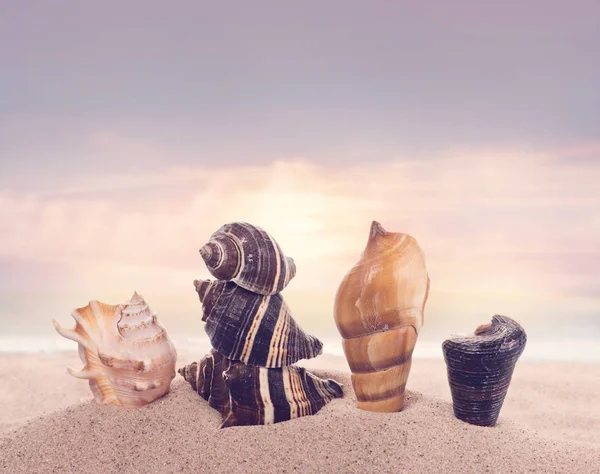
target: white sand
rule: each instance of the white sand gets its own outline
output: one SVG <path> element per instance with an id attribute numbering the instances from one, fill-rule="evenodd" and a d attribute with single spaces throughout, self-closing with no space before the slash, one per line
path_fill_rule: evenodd
<path id="1" fill-rule="evenodd" d="M 585 473 L 600 472 L 600 406 L 597 402 L 600 388 L 600 366 L 589 364 L 518 364 L 498 425 L 493 428 L 476 427 L 454 419 L 443 361 L 414 360 L 409 381 L 409 400 L 404 411 L 392 414 L 369 413 L 357 409 L 348 374 L 331 370 L 347 371 L 345 359 L 325 356 L 303 363 L 318 374 L 331 376 L 344 384 L 344 398 L 332 401 L 316 415 L 269 426 L 217 429 L 221 417 L 178 376 L 169 395 L 146 407 L 136 410 L 100 405 L 93 401 L 86 382 L 72 378 L 64 372 L 65 365 L 80 366 L 77 354 L 71 353 L 55 356 L 0 356 L 0 472 L 261 472 L 574 472 Z M 192 354 L 180 354 L 180 365 L 194 359 Z"/>

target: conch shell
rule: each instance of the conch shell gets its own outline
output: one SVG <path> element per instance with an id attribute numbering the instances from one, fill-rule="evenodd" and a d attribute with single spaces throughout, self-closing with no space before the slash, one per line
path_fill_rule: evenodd
<path id="1" fill-rule="evenodd" d="M 127 407 L 139 407 L 147 404 L 166 394 L 169 390 L 171 381 L 175 377 L 176 351 L 165 330 L 159 323 L 142 297 L 136 293 L 126 304 L 110 305 L 92 300 L 87 306 L 73 310 L 72 315 L 76 322 L 76 327 L 72 330 L 61 327 L 55 319 L 53 321 L 55 328 L 61 335 L 78 343 L 80 357 L 84 365 L 82 370 L 67 369 L 70 374 L 78 378 L 89 380 L 90 388 L 97 402 Z"/>
<path id="2" fill-rule="evenodd" d="M 457 336 L 445 341 L 442 346 L 447 367 L 448 377 L 452 395 L 454 412 L 457 418 L 472 424 L 483 426 L 495 426 L 507 392 L 516 363 L 525 348 L 527 337 L 523 328 L 515 321 L 505 316 L 495 315 L 490 323 L 479 326 L 471 336 Z"/>
<path id="3" fill-rule="evenodd" d="M 367 411 L 393 412 L 403 409 L 405 388 L 411 365 L 412 355 L 419 331 L 423 323 L 424 311 L 429 289 L 429 279 L 426 268 L 424 255 L 414 238 L 406 234 L 388 232 L 375 220 L 371 227 L 368 243 L 359 261 L 349 272 L 340 284 L 334 303 L 334 316 L 337 327 L 343 339 L 343 349 L 352 373 L 352 382 L 358 401 L 358 407 Z"/>
<path id="4" fill-rule="evenodd" d="M 214 348 L 230 359 L 250 365 L 270 368 L 286 366 L 303 359 L 310 359 L 322 353 L 323 344 L 320 340 L 304 332 L 293 318 L 281 295 L 259 295 L 238 286 L 232 282 L 204 280 L 195 280 L 194 284 L 203 308 L 202 321 L 206 322 L 205 329 Z"/>
<path id="5" fill-rule="evenodd" d="M 270 234 L 258 227 L 244 222 L 235 222 L 224 225 L 215 232 L 204 246 L 200 249 L 200 253 L 205 262 L 210 273 L 218 280 L 232 281 L 243 288 L 258 294 L 269 295 L 281 292 L 295 275 L 296 267 L 292 258 L 286 257 L 278 244 Z"/>
<path id="6" fill-rule="evenodd" d="M 220 428 L 244 425 L 262 425 L 276 423 L 303 416 L 313 415 L 334 398 L 340 398 L 343 394 L 341 385 L 331 379 L 322 379 L 295 365 L 279 368 L 252 367 L 240 362 L 231 361 L 214 349 L 198 363 L 194 363 L 179 369 L 179 373 L 189 382 L 193 389 L 221 413 L 223 420 Z"/>

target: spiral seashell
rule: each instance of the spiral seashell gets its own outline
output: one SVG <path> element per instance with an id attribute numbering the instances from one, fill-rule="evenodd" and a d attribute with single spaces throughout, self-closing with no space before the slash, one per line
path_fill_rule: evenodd
<path id="1" fill-rule="evenodd" d="M 208 401 L 209 405 L 223 415 L 229 413 L 230 409 L 230 403 L 229 392 L 222 375 L 231 366 L 231 360 L 226 358 L 224 355 L 213 349 L 212 348 L 210 353 L 204 356 L 202 360 L 180 368 L 178 372 L 192 387 L 198 394 Z"/>
<path id="2" fill-rule="evenodd" d="M 375 220 L 371 227 L 368 243 L 359 261 L 344 278 L 339 287 L 334 304 L 334 316 L 337 327 L 343 339 L 343 349 L 352 373 L 352 381 L 360 409 L 383 412 L 399 411 L 403 408 L 405 388 L 411 365 L 412 355 L 419 331 L 423 323 L 424 311 L 429 289 L 429 279 L 426 268 L 424 255 L 414 238 L 406 234 L 388 232 Z"/>
<path id="3" fill-rule="evenodd" d="M 305 333 L 294 320 L 281 295 L 260 295 L 242 288 L 232 282 L 204 280 L 195 280 L 194 284 L 203 308 L 202 320 L 206 322 L 205 329 L 214 348 L 230 359 L 243 362 L 249 365 L 272 368 L 289 365 L 303 359 L 309 359 L 321 354 L 323 344 L 318 339 Z"/>
<path id="4" fill-rule="evenodd" d="M 443 342 L 442 347 L 447 367 L 448 377 L 453 400 L 454 413 L 457 418 L 472 424 L 483 426 L 495 426 L 507 392 L 516 363 L 525 348 L 527 337 L 523 328 L 515 321 L 505 316 L 495 315 L 490 323 L 478 327 L 472 336 L 457 336 Z"/>
<path id="5" fill-rule="evenodd" d="M 245 425 L 266 425 L 315 414 L 331 400 L 343 396 L 342 386 L 332 379 L 322 379 L 310 373 L 303 368 L 294 365 L 280 368 L 266 368 L 249 366 L 240 362 L 231 361 L 213 349 L 210 354 L 206 355 L 201 361 L 179 369 L 179 372 L 204 399 L 209 401 L 210 406 L 221 412 L 223 419 L 220 428 Z"/>
<path id="6" fill-rule="evenodd" d="M 76 322 L 74 330 L 62 328 L 57 321 L 53 320 L 54 326 L 59 334 L 78 343 L 80 357 L 85 366 L 79 371 L 68 367 L 68 372 L 75 377 L 89 380 L 89 386 L 97 402 L 127 407 L 139 407 L 147 404 L 166 394 L 169 390 L 171 381 L 175 377 L 176 351 L 165 330 L 159 323 L 142 297 L 136 293 L 126 304 L 110 305 L 92 300 L 87 306 L 73 310 L 72 315 Z"/>
<path id="7" fill-rule="evenodd" d="M 292 258 L 286 257 L 280 247 L 271 235 L 257 226 L 242 222 L 235 222 L 224 225 L 213 234 L 208 242 L 199 250 L 210 272 L 217 280 L 233 281 L 241 287 L 258 294 L 269 295 L 281 292 L 295 275 L 296 267 Z"/>

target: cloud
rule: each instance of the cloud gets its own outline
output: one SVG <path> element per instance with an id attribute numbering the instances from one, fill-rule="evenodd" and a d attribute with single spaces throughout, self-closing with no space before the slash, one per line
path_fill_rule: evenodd
<path id="1" fill-rule="evenodd" d="M 264 166 L 167 167 L 160 172 L 118 173 L 80 177 L 52 194 L 20 194 L 14 190 L 0 191 L 0 258 L 69 266 L 70 272 L 61 276 L 65 288 L 98 298 L 98 292 L 111 296 L 125 288 L 142 290 L 172 301 L 195 277 L 208 276 L 197 250 L 225 221 L 245 220 L 262 226 L 276 237 L 285 251 L 295 258 L 299 271 L 285 296 L 313 321 L 331 319 L 333 296 L 342 277 L 357 260 L 365 245 L 370 222 L 377 219 L 389 230 L 406 232 L 416 237 L 425 251 L 433 289 L 427 314 L 434 327 L 447 327 L 455 319 L 464 321 L 499 312 L 540 320 L 549 312 L 564 314 L 574 308 L 584 312 L 597 305 L 600 268 L 600 196 L 595 178 L 600 175 L 600 162 L 573 163 L 548 152 L 482 151 L 466 150 L 441 155 L 426 161 L 401 157 L 386 163 L 325 166 L 302 160 L 283 160 Z"/>

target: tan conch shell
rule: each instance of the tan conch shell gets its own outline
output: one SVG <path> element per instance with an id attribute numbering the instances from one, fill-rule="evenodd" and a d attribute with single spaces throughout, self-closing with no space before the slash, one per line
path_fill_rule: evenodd
<path id="1" fill-rule="evenodd" d="M 335 299 L 334 314 L 336 325 L 343 339 L 343 348 L 352 373 L 352 381 L 360 409 L 371 411 L 390 412 L 403 409 L 405 387 L 410 370 L 412 355 L 419 331 L 423 323 L 424 309 L 429 289 L 429 279 L 426 268 L 424 255 L 414 238 L 406 234 L 388 232 L 375 220 L 371 227 L 368 243 L 358 263 L 350 270 L 341 283 Z"/>
<path id="2" fill-rule="evenodd" d="M 89 379 L 89 385 L 97 402 L 127 407 L 139 407 L 147 404 L 166 394 L 169 390 L 171 381 L 175 377 L 176 351 L 165 330 L 159 323 L 142 297 L 136 293 L 126 304 L 110 305 L 92 300 L 87 306 L 73 310 L 72 315 L 76 322 L 76 327 L 72 330 L 61 327 L 55 319 L 53 321 L 55 328 L 61 335 L 78 343 L 80 357 L 84 365 L 82 370 L 67 369 L 70 374 L 78 378 Z"/>

